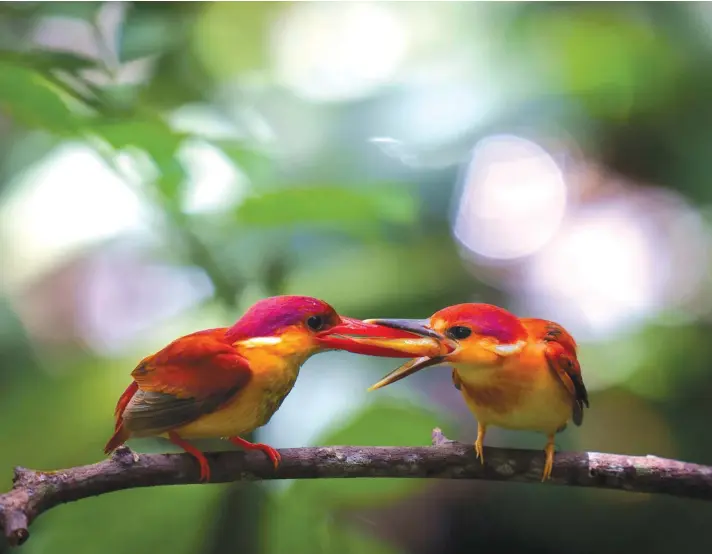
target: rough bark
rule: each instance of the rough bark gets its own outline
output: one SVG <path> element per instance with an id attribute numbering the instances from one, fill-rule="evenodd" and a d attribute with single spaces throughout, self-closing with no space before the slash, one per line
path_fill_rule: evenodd
<path id="1" fill-rule="evenodd" d="M 432 433 L 433 447 L 366 447 L 342 446 L 281 449 L 282 461 L 277 471 L 262 453 L 236 451 L 208 453 L 212 475 L 211 484 L 242 480 L 393 477 L 402 478 L 472 479 L 540 483 L 544 459 L 543 451 L 484 447 L 485 464 L 475 459 L 472 445 L 453 442 L 445 438 L 438 428 Z M 11 546 L 21 545 L 29 536 L 29 525 L 42 513 L 59 504 L 129 488 L 199 483 L 198 463 L 188 454 L 149 454 L 138 456 L 126 447 L 121 447 L 111 458 L 95 464 L 48 472 L 16 468 L 13 489 L 0 496 L 0 526 Z M 634 456 L 589 452 L 561 452 L 556 454 L 552 478 L 543 486 L 560 485 L 614 489 L 632 492 L 654 493 L 701 499 L 712 500 L 712 467 L 651 456 Z"/>

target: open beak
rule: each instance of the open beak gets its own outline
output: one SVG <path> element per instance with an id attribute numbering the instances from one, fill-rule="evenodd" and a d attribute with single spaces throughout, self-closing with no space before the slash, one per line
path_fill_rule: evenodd
<path id="1" fill-rule="evenodd" d="M 407 377 L 422 369 L 440 364 L 445 361 L 446 356 L 454 351 L 458 345 L 453 341 L 431 329 L 428 320 L 404 319 L 372 319 L 365 322 L 388 327 L 400 331 L 408 332 L 427 337 L 436 338 L 441 346 L 441 351 L 436 355 L 425 355 L 409 361 L 396 369 L 368 389 L 370 391 L 378 389 Z"/>
<path id="2" fill-rule="evenodd" d="M 438 355 L 445 355 L 450 354 L 458 348 L 458 343 L 432 329 L 429 320 L 413 319 L 367 319 L 364 323 L 377 325 L 381 327 L 387 327 L 391 329 L 395 332 L 404 332 L 423 337 L 428 337 L 437 340 L 441 347 Z"/>
<path id="3" fill-rule="evenodd" d="M 409 361 L 394 370 L 368 389 L 370 392 L 398 381 L 425 368 L 434 366 L 447 362 L 447 357 L 460 347 L 456 342 L 438 333 L 430 328 L 428 320 L 394 319 L 371 319 L 364 322 L 371 323 L 401 331 L 413 333 L 424 336 L 436 338 L 441 346 L 441 352 L 436 355 L 426 355 Z M 519 354 L 526 344 L 525 340 L 511 344 L 483 343 L 481 347 L 503 357 Z"/>
<path id="4" fill-rule="evenodd" d="M 328 329 L 317 335 L 317 340 L 326 349 L 337 349 L 365 355 L 402 358 L 438 356 L 444 353 L 440 335 L 429 330 L 428 333 L 405 330 L 374 323 L 375 320 L 363 321 L 342 316 L 340 323 Z"/>
<path id="5" fill-rule="evenodd" d="M 426 357 L 428 356 L 411 360 L 402 365 L 387 375 L 377 383 L 369 387 L 368 391 L 372 391 L 381 388 L 398 381 L 425 368 L 437 365 L 445 361 L 445 356 Z"/>

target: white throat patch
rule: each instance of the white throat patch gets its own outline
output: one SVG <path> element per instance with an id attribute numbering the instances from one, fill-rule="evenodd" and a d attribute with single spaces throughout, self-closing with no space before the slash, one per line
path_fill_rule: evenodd
<path id="1" fill-rule="evenodd" d="M 244 340 L 239 342 L 240 345 L 244 347 L 249 348 L 276 345 L 282 343 L 282 338 L 275 336 L 269 336 L 267 337 L 256 337 Z"/>

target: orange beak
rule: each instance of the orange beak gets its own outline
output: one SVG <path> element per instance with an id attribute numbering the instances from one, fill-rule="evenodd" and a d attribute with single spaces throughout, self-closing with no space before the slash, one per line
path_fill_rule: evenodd
<path id="1" fill-rule="evenodd" d="M 326 349 L 338 349 L 360 354 L 374 356 L 402 358 L 439 356 L 444 353 L 440 335 L 432 331 L 425 333 L 421 331 L 417 333 L 360 320 L 341 316 L 341 322 L 317 335 L 316 340 Z"/>

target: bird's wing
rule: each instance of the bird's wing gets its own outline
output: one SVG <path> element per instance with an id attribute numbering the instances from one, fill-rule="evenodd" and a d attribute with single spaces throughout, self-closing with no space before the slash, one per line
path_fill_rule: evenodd
<path id="1" fill-rule="evenodd" d="M 546 343 L 545 354 L 548 364 L 561 381 L 572 397 L 573 403 L 573 420 L 576 425 L 581 425 L 583 421 L 583 408 L 589 406 L 588 394 L 582 376 L 581 369 L 577 356 L 577 345 L 572 336 L 561 326 L 553 322 L 536 319 L 522 319 L 523 323 L 533 337 Z"/>
<path id="2" fill-rule="evenodd" d="M 574 402 L 573 422 L 580 426 L 583 421 L 583 407 L 589 407 L 588 393 L 583 380 L 580 365 L 577 358 L 576 345 L 572 337 L 562 328 L 558 324 L 550 323 L 548 327 L 548 331 L 544 338 L 547 344 L 546 355 L 550 367 L 554 370 L 573 398 Z"/>
<path id="3" fill-rule="evenodd" d="M 574 407 L 573 420 L 576 425 L 580 425 L 583 421 L 583 407 L 589 407 L 588 394 L 582 378 L 580 366 L 575 354 L 569 353 L 559 342 L 548 342 L 546 350 L 546 355 L 549 365 L 556 373 L 571 395 L 574 401 Z"/>
<path id="4" fill-rule="evenodd" d="M 224 329 L 216 329 L 192 334 L 178 339 L 157 353 L 144 359 L 131 373 L 137 388 L 117 418 L 121 417 L 127 430 L 137 433 L 158 434 L 187 424 L 208 413 L 212 413 L 248 384 L 252 375 L 247 360 L 236 353 L 233 347 L 223 340 Z"/>

